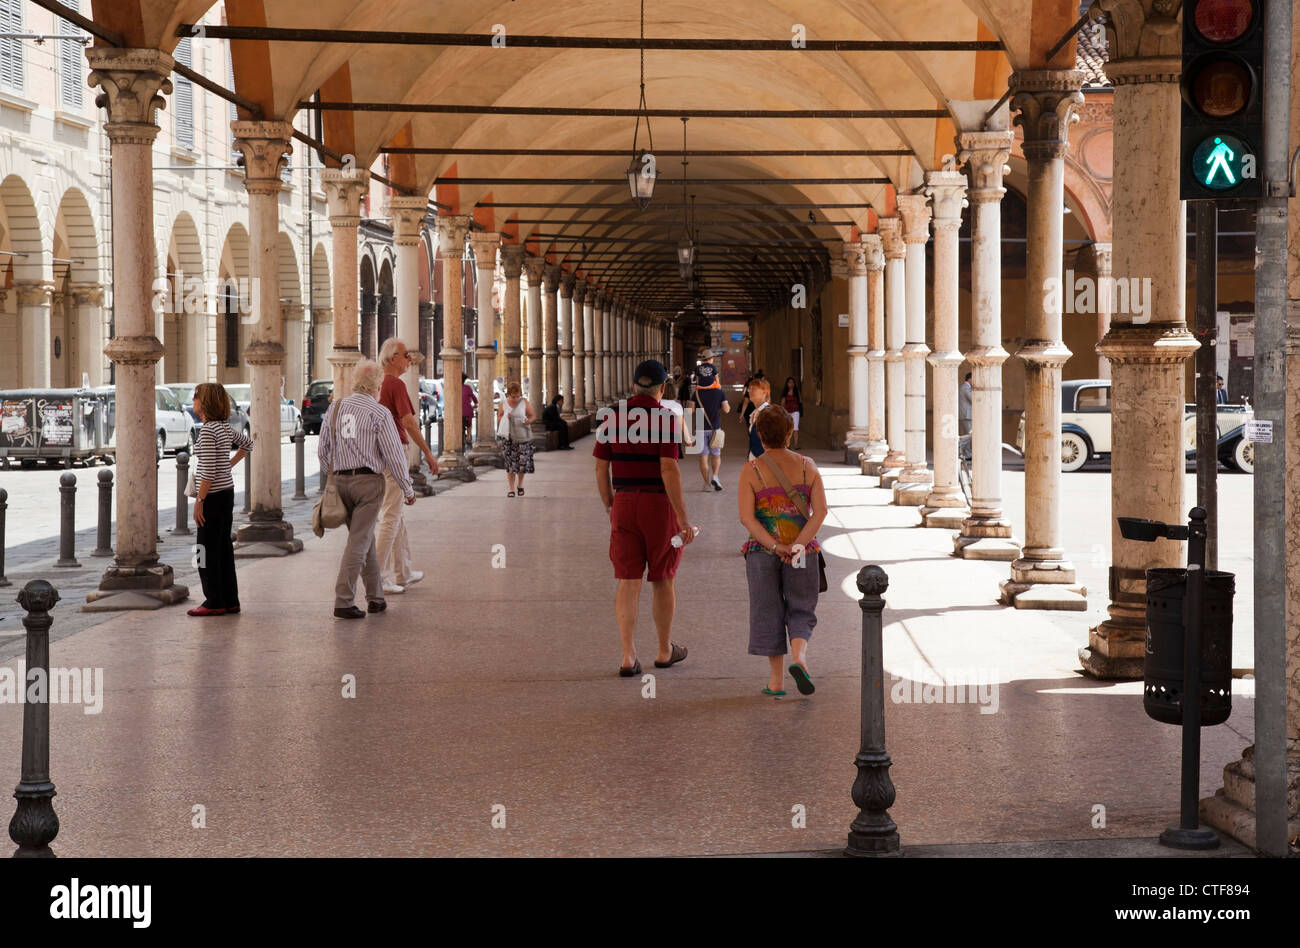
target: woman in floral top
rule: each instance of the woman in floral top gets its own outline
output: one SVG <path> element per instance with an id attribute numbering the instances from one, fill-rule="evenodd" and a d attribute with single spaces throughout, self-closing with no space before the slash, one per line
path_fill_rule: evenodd
<path id="1" fill-rule="evenodd" d="M 819 582 L 817 531 L 827 516 L 825 489 L 814 462 L 787 449 L 794 429 L 791 417 L 781 405 L 770 405 L 757 415 L 754 426 L 766 451 L 742 469 L 738 491 L 739 516 L 751 536 L 741 549 L 745 556 L 750 600 L 749 654 L 768 656 L 770 667 L 769 683 L 763 694 L 785 695 L 783 662 L 788 640 L 793 659 L 789 670 L 801 694 L 813 694 L 814 688 L 807 666 L 806 647 L 815 625 Z M 781 485 L 782 476 L 800 496 L 810 516 L 806 519 Z"/>

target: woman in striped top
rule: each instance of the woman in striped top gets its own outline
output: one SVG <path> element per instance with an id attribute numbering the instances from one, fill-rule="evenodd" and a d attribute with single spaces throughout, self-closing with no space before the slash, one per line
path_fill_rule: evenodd
<path id="1" fill-rule="evenodd" d="M 199 557 L 199 573 L 205 599 L 202 604 L 187 613 L 192 616 L 208 616 L 240 612 L 240 606 L 231 531 L 233 524 L 234 482 L 231 470 L 254 446 L 246 433 L 236 434 L 229 424 L 230 399 L 223 386 L 216 383 L 203 383 L 194 388 L 193 411 L 203 423 L 194 449 L 196 497 L 194 507 Z M 230 453 L 233 446 L 238 449 L 233 458 Z"/>

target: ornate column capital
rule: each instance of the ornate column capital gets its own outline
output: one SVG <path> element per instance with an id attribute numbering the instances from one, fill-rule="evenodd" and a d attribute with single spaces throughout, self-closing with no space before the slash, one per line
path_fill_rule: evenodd
<path id="1" fill-rule="evenodd" d="M 469 241 L 475 257 L 475 265 L 478 270 L 494 271 L 496 266 L 496 256 L 501 243 L 501 235 L 497 232 L 474 232 L 469 234 Z"/>
<path id="2" fill-rule="evenodd" d="M 583 303 L 589 288 L 585 280 L 575 280 L 572 290 L 572 299 L 575 307 L 580 307 Z"/>
<path id="3" fill-rule="evenodd" d="M 1181 55 L 1182 35 L 1179 14 L 1182 0 L 1097 0 L 1089 10 L 1090 15 L 1095 21 L 1103 13 L 1108 14 L 1105 26 L 1108 44 L 1108 61 L 1105 69 L 1108 78 L 1115 82 L 1111 67 L 1132 61 L 1158 59 L 1171 63 L 1175 82 L 1181 72 Z M 1096 24 L 1091 24 L 1085 29 L 1096 29 Z"/>
<path id="4" fill-rule="evenodd" d="M 282 320 L 301 321 L 303 320 L 305 309 L 304 305 L 300 303 L 281 303 L 281 314 Z"/>
<path id="5" fill-rule="evenodd" d="M 388 201 L 388 208 L 391 216 L 394 233 L 394 243 L 398 246 L 414 246 L 419 244 L 423 225 L 428 213 L 428 202 L 426 197 L 418 196 L 391 196 Z"/>
<path id="6" fill-rule="evenodd" d="M 562 271 L 560 265 L 545 263 L 543 270 L 543 276 L 544 280 L 543 287 L 544 291 L 548 294 L 555 294 L 560 286 Z"/>
<path id="7" fill-rule="evenodd" d="M 902 223 L 902 237 L 905 243 L 925 243 L 929 237 L 929 227 L 931 216 L 931 210 L 925 194 L 921 191 L 897 195 L 898 210 Z"/>
<path id="8" fill-rule="evenodd" d="M 502 244 L 500 250 L 504 274 L 507 280 L 519 280 L 522 274 L 525 256 L 525 249 L 522 245 L 514 244 Z"/>
<path id="9" fill-rule="evenodd" d="M 843 248 L 843 255 L 848 268 L 849 275 L 853 277 L 865 276 L 867 271 L 867 252 L 863 242 L 846 242 Z"/>
<path id="10" fill-rule="evenodd" d="M 878 220 L 877 230 L 883 245 L 884 256 L 888 259 L 900 259 L 906 256 L 906 248 L 902 236 L 902 220 L 896 217 L 892 218 L 882 218 Z"/>
<path id="11" fill-rule="evenodd" d="M 327 168 L 322 171 L 322 184 L 326 194 L 330 224 L 334 227 L 358 227 L 360 222 L 360 201 L 369 183 L 369 173 L 362 169 Z"/>
<path id="12" fill-rule="evenodd" d="M 847 280 L 850 275 L 849 263 L 846 259 L 833 257 L 829 260 L 831 277 L 837 280 Z"/>
<path id="13" fill-rule="evenodd" d="M 277 194 L 283 187 L 281 171 L 289 153 L 293 127 L 290 122 L 276 121 L 241 121 L 230 122 L 234 139 L 233 146 L 240 154 L 239 164 L 244 167 L 246 191 L 251 194 Z"/>
<path id="14" fill-rule="evenodd" d="M 467 215 L 448 215 L 438 214 L 435 226 L 439 241 L 439 253 L 442 258 L 450 258 L 463 259 L 465 238 L 469 230 L 471 218 Z"/>
<path id="15" fill-rule="evenodd" d="M 561 270 L 559 278 L 559 293 L 561 297 L 567 299 L 572 298 L 576 279 L 576 274 Z"/>
<path id="16" fill-rule="evenodd" d="M 80 306 L 93 305 L 102 305 L 104 300 L 104 285 L 97 283 L 72 283 L 71 290 L 74 305 Z"/>
<path id="17" fill-rule="evenodd" d="M 924 192 L 930 199 L 936 228 L 942 223 L 960 225 L 962 210 L 967 204 L 965 197 L 967 182 L 966 174 L 956 171 L 942 170 L 927 172 Z"/>
<path id="18" fill-rule="evenodd" d="M 35 281 L 19 281 L 14 283 L 13 287 L 19 305 L 49 305 L 53 299 L 54 289 L 52 284 Z"/>
<path id="19" fill-rule="evenodd" d="M 965 166 L 969 181 L 967 196 L 969 201 L 977 204 L 1000 201 L 1005 194 L 1005 189 L 1002 184 L 1004 174 L 1009 173 L 1008 162 L 1015 135 L 1011 130 L 982 130 L 970 132 L 961 132 L 954 138 L 958 148 L 957 160 Z"/>
<path id="20" fill-rule="evenodd" d="M 528 283 L 529 287 L 539 286 L 543 283 L 545 269 L 547 265 L 544 257 L 525 256 L 523 262 L 523 271 Z"/>
<path id="21" fill-rule="evenodd" d="M 865 234 L 860 238 L 864 256 L 865 266 L 868 271 L 879 271 L 884 269 L 885 263 L 883 249 L 882 235 L 878 234 Z"/>
<path id="22" fill-rule="evenodd" d="M 1009 104 L 1019 113 L 1012 120 L 1024 130 L 1023 152 L 1029 161 L 1049 161 L 1063 158 L 1068 150 L 1068 127 L 1079 120 L 1078 109 L 1084 101 L 1080 90 L 1085 76 L 1079 70 L 1057 70 L 1018 71 L 1011 76 L 1010 84 L 1013 94 Z"/>
<path id="23" fill-rule="evenodd" d="M 87 48 L 86 55 L 91 69 L 87 82 L 90 87 L 100 87 L 95 104 L 109 113 L 104 129 L 112 143 L 152 145 L 160 128 L 152 121 L 153 110 L 166 108 L 166 96 L 174 89 L 169 77 L 174 65 L 173 57 L 154 49 L 126 49 L 102 46 Z"/>

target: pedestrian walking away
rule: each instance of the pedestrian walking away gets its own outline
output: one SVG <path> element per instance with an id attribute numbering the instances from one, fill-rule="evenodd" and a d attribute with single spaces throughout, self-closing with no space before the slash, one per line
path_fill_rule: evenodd
<path id="1" fill-rule="evenodd" d="M 472 443 L 473 419 L 478 402 L 478 398 L 469 382 L 467 375 L 462 374 L 462 421 L 464 432 L 463 446 L 469 447 Z"/>
<path id="2" fill-rule="evenodd" d="M 503 456 L 508 482 L 508 497 L 525 496 L 524 475 L 534 472 L 534 448 L 531 438 L 531 427 L 534 417 L 528 401 L 523 395 L 520 383 L 511 380 L 506 389 L 506 397 L 497 408 L 497 436 L 503 440 Z"/>
<path id="3" fill-rule="evenodd" d="M 334 617 L 359 620 L 367 614 L 355 606 L 357 576 L 363 581 L 370 614 L 386 611 L 386 603 L 374 533 L 385 491 L 384 472 L 396 479 L 406 504 L 414 504 L 415 494 L 392 414 L 377 401 L 384 373 L 377 362 L 363 359 L 353 370 L 353 394 L 332 401 L 322 420 L 317 454 L 321 468 L 329 470 L 348 516 L 348 539 L 336 579 Z"/>
<path id="4" fill-rule="evenodd" d="M 253 449 L 253 442 L 246 432 L 236 433 L 228 422 L 231 410 L 231 401 L 224 387 L 217 383 L 201 383 L 194 388 L 192 408 L 202 425 L 194 450 L 195 466 L 193 475 L 194 517 L 200 580 L 204 594 L 203 603 L 187 612 L 192 616 L 209 616 L 240 613 L 241 609 L 232 539 L 234 491 L 232 468 Z"/>
<path id="5" fill-rule="evenodd" d="M 422 353 L 407 348 L 401 340 L 389 338 L 382 344 L 379 355 L 384 374 L 379 394 L 379 403 L 390 412 L 406 459 L 408 470 L 418 470 L 421 453 L 428 463 L 432 474 L 438 473 L 437 461 L 421 433 L 404 376 L 423 361 Z M 389 473 L 384 474 L 385 487 L 376 534 L 376 544 L 385 594 L 402 594 L 406 588 L 424 578 L 424 572 L 412 567 L 408 532 L 404 523 L 402 490 L 397 480 Z"/>
<path id="6" fill-rule="evenodd" d="M 679 420 L 659 406 L 667 373 L 660 362 L 650 359 L 638 365 L 633 375 L 633 396 L 605 417 L 598 431 L 594 451 L 597 487 L 610 520 L 609 554 L 618 583 L 615 604 L 621 647 L 620 677 L 635 677 L 642 673 L 635 645 L 635 628 L 642 577 L 649 580 L 653 591 L 653 615 L 659 644 L 654 667 L 667 668 L 687 658 L 687 648 L 672 641 L 671 632 L 675 609 L 675 575 L 685 546 L 693 541 L 695 533 L 687 517 L 678 465 L 681 432 Z M 647 426 L 630 422 L 627 416 L 635 411 L 650 412 L 650 436 L 640 436 Z M 669 438 L 655 436 L 667 429 Z M 674 545 L 674 536 L 680 539 L 681 546 Z"/>
<path id="7" fill-rule="evenodd" d="M 722 429 L 721 415 L 732 411 L 722 388 L 717 370 L 713 363 L 716 354 L 714 350 L 705 350 L 701 355 L 701 360 L 695 371 L 695 388 L 693 400 L 697 422 L 695 438 L 700 450 L 699 456 L 700 472 L 704 482 L 703 490 L 721 491 L 723 487 L 720 476 L 722 450 L 725 444 L 725 435 Z"/>
<path id="8" fill-rule="evenodd" d="M 742 471 L 738 487 L 739 520 L 751 535 L 741 548 L 745 558 L 750 604 L 749 654 L 769 657 L 769 681 L 762 694 L 778 696 L 785 694 L 783 660 L 789 650 L 793 660 L 789 670 L 801 695 L 811 695 L 815 690 L 808 667 L 807 646 L 816 623 L 816 608 L 824 568 L 816 535 L 828 513 L 824 485 L 813 461 L 788 449 L 794 426 L 788 413 L 777 404 L 755 414 L 755 424 L 766 449 L 762 456 L 749 462 Z"/>

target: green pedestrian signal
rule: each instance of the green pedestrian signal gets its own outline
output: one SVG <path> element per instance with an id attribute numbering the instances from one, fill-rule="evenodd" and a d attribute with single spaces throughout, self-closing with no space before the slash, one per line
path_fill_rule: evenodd
<path id="1" fill-rule="evenodd" d="M 1222 133 L 1209 136 L 1202 140 L 1193 152 L 1190 169 L 1197 183 L 1207 189 L 1218 192 L 1224 192 L 1236 189 L 1245 181 L 1254 179 L 1256 172 L 1254 154 L 1245 142 L 1233 135 Z"/>

